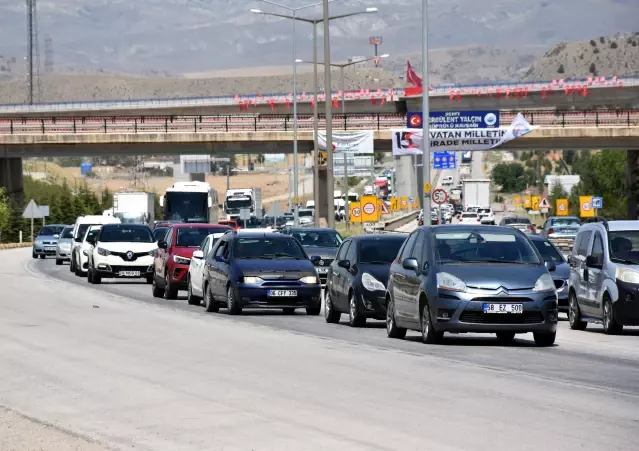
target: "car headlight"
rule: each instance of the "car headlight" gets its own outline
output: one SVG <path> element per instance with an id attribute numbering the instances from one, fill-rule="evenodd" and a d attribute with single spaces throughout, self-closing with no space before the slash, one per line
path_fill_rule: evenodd
<path id="1" fill-rule="evenodd" d="M 183 257 L 175 255 L 173 257 L 173 261 L 178 264 L 183 264 L 187 265 L 190 264 L 190 259 L 188 258 Z"/>
<path id="2" fill-rule="evenodd" d="M 555 291 L 555 285 L 553 280 L 549 273 L 545 273 L 537 279 L 533 289 L 536 292 L 540 292 Z"/>
<path id="3" fill-rule="evenodd" d="M 362 275 L 361 281 L 364 288 L 369 291 L 385 291 L 386 288 L 383 283 L 378 280 L 369 273 L 364 272 Z"/>
<path id="4" fill-rule="evenodd" d="M 263 281 L 264 280 L 259 277 L 251 276 L 247 276 L 249 277 L 244 277 L 242 278 L 242 282 L 246 284 L 259 284 L 263 282 Z"/>
<path id="5" fill-rule="evenodd" d="M 449 273 L 443 272 L 437 274 L 437 283 L 438 289 L 451 291 L 464 292 L 467 290 L 467 286 L 462 280 L 455 276 Z"/>
<path id="6" fill-rule="evenodd" d="M 639 284 L 639 272 L 628 269 L 622 268 L 616 268 L 616 279 L 626 283 L 635 284 Z"/>
<path id="7" fill-rule="evenodd" d="M 155 257 L 158 250 L 159 249 L 154 249 L 150 251 L 149 250 L 149 255 Z"/>
<path id="8" fill-rule="evenodd" d="M 43 243 L 43 241 L 41 240 L 35 240 L 35 244 L 38 245 L 42 245 Z"/>
<path id="9" fill-rule="evenodd" d="M 111 254 L 110 251 L 104 248 L 98 247 L 97 249 L 98 255 L 104 256 L 108 256 Z"/>
<path id="10" fill-rule="evenodd" d="M 306 276 L 299 279 L 300 282 L 306 284 L 317 284 L 318 282 L 318 280 L 316 276 Z"/>

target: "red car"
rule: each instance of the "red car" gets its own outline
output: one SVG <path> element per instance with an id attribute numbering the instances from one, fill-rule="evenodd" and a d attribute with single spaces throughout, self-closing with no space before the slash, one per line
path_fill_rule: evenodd
<path id="1" fill-rule="evenodd" d="M 237 221 L 233 220 L 221 220 L 217 222 L 219 223 L 217 224 L 225 225 L 230 227 L 237 231 L 237 230 L 241 229 L 240 228 Z"/>
<path id="2" fill-rule="evenodd" d="M 199 249 L 205 238 L 210 234 L 234 230 L 230 226 L 215 224 L 190 224 L 183 223 L 171 225 L 167 232 L 163 241 L 159 241 L 154 261 L 154 274 L 152 282 L 152 292 L 154 297 L 164 297 L 168 299 L 177 299 L 178 290 L 187 290 L 187 278 L 190 262 L 194 251 Z"/>

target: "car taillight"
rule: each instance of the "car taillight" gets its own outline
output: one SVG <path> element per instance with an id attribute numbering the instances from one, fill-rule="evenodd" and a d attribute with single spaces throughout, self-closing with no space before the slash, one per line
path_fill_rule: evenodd
<path id="1" fill-rule="evenodd" d="M 534 227 L 533 225 L 529 225 L 527 226 L 528 230 L 533 231 L 534 231 Z"/>
<path id="2" fill-rule="evenodd" d="M 479 217 L 477 217 L 477 222 L 480 222 L 481 218 Z"/>
<path id="3" fill-rule="evenodd" d="M 551 228 L 548 230 L 548 234 L 552 234 L 554 233 L 554 229 L 552 228 Z"/>

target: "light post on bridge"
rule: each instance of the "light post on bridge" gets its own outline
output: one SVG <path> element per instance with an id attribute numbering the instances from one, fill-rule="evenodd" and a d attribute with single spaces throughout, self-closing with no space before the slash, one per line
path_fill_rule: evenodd
<path id="1" fill-rule="evenodd" d="M 335 0 L 325 0 L 321 2 L 296 8 L 292 8 L 265 0 L 259 0 L 266 3 L 281 7 L 292 12 L 292 15 L 281 14 L 265 12 L 259 9 L 250 9 L 253 13 L 293 20 L 313 24 L 313 40 L 314 106 L 314 150 L 313 154 L 314 164 L 314 190 L 313 188 L 315 209 L 314 221 L 316 226 L 319 226 L 319 199 L 318 136 L 318 126 L 319 122 L 318 111 L 318 67 L 317 24 L 325 23 L 324 31 L 326 36 L 328 29 L 328 23 L 333 20 L 364 14 L 375 13 L 379 10 L 374 7 L 369 7 L 364 10 L 331 16 L 326 13 L 322 18 L 314 19 L 303 18 L 296 15 L 297 11 L 315 6 L 324 5 L 325 13 L 328 9 L 328 4 Z M 294 96 L 293 106 L 294 124 L 294 146 L 295 162 L 294 171 L 296 180 L 298 171 L 297 166 L 297 141 L 296 137 L 297 125 L 297 114 L 296 69 L 297 61 L 295 45 L 293 58 L 294 62 L 293 84 Z M 328 218 L 329 226 L 334 225 L 334 216 L 332 212 L 333 204 L 332 183 L 327 183 L 330 192 L 329 199 Z M 331 96 L 330 83 L 326 94 L 329 102 Z M 331 142 L 331 138 L 328 134 L 329 125 L 327 122 L 327 144 Z M 326 152 L 331 154 L 330 162 L 332 165 L 332 149 L 327 148 Z M 294 187 L 295 195 L 297 197 L 298 183 L 297 180 Z M 298 221 L 297 208 L 295 208 L 295 225 Z M 325 55 L 330 54 L 330 48 L 325 48 Z M 295 28 L 294 30 L 294 41 L 295 39 Z"/>
<path id="2" fill-rule="evenodd" d="M 429 125 L 430 121 L 429 98 L 428 50 L 428 0 L 422 0 L 422 90 L 422 123 L 423 131 L 422 148 L 423 152 L 422 156 L 423 168 L 422 166 L 423 182 L 424 186 L 417 188 L 422 190 L 423 200 L 422 204 L 425 217 L 430 214 L 431 202 L 431 193 L 426 191 L 425 187 L 430 185 L 430 144 Z"/>

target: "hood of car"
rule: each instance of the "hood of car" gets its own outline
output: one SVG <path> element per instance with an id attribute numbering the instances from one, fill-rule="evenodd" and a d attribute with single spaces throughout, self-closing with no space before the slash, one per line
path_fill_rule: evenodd
<path id="1" fill-rule="evenodd" d="M 157 248 L 157 243 L 145 243 L 123 242 L 98 242 L 97 247 L 103 248 L 112 252 L 125 253 L 129 251 L 136 252 L 149 252 Z"/>
<path id="2" fill-rule="evenodd" d="M 307 246 L 303 246 L 305 250 L 309 257 L 318 256 L 323 259 L 335 259 L 337 252 L 338 248 L 334 247 L 329 247 Z"/>
<path id="3" fill-rule="evenodd" d="M 310 260 L 276 259 L 235 259 L 234 264 L 241 272 L 243 276 L 257 276 L 263 279 L 299 278 L 305 275 L 315 275 L 315 268 Z"/>
<path id="4" fill-rule="evenodd" d="M 551 276 L 555 279 L 560 279 L 565 280 L 569 279 L 570 273 L 570 266 L 568 263 L 564 262 L 563 263 L 557 264 L 556 267 L 555 271 L 550 272 Z"/>
<path id="5" fill-rule="evenodd" d="M 540 265 L 524 264 L 490 263 L 453 263 L 449 264 L 442 264 L 439 269 L 439 272 L 445 272 L 451 274 L 460 279 L 469 287 L 483 289 L 495 290 L 501 287 L 507 290 L 513 290 L 532 289 L 539 277 L 547 271 L 545 267 Z"/>

